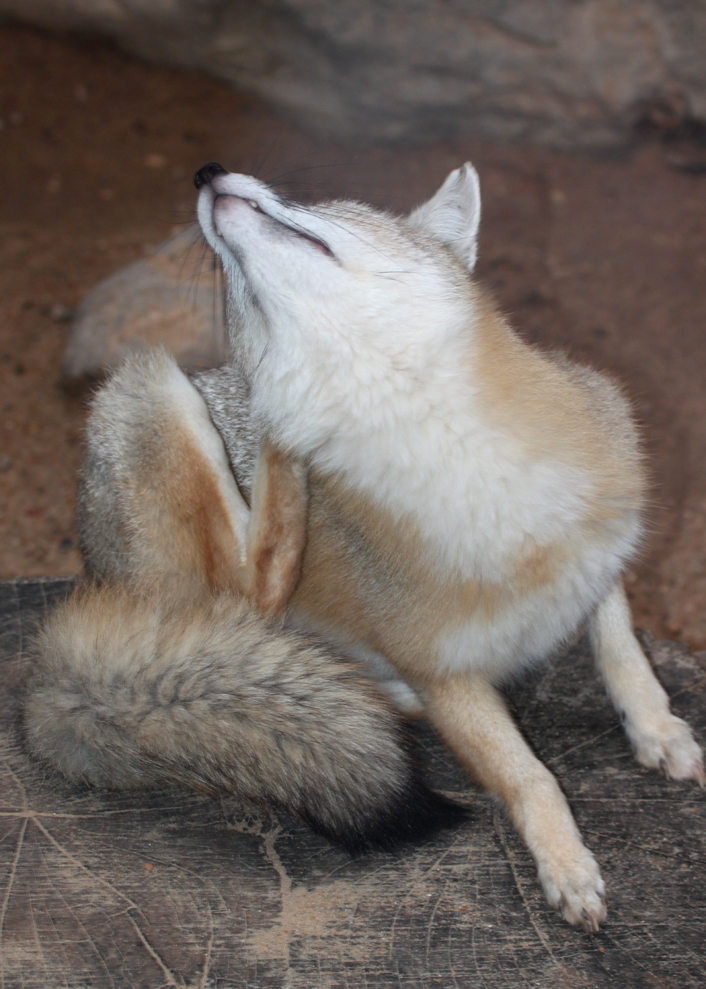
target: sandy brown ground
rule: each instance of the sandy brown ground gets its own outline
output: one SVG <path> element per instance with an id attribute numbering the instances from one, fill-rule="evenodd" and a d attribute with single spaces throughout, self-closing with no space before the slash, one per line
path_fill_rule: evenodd
<path id="1" fill-rule="evenodd" d="M 47 36 L 21 27 L 0 29 L 0 355 L 0 577 L 77 572 L 81 569 L 73 517 L 86 397 L 63 388 L 59 369 L 72 309 L 90 287 L 122 265 L 141 256 L 194 214 L 193 171 L 211 159 L 229 168 L 254 171 L 297 196 L 344 194 L 402 210 L 432 192 L 450 168 L 472 157 L 482 177 L 484 206 L 479 273 L 529 340 L 565 349 L 624 380 L 642 423 L 654 479 L 651 538 L 628 578 L 637 621 L 658 635 L 682 639 L 695 648 L 706 648 L 706 332 L 706 176 L 681 168 L 694 148 L 669 149 L 653 137 L 622 160 L 591 160 L 537 150 L 456 141 L 416 150 L 345 150 L 310 140 L 273 116 L 253 98 L 202 76 L 144 66 L 97 42 Z"/>

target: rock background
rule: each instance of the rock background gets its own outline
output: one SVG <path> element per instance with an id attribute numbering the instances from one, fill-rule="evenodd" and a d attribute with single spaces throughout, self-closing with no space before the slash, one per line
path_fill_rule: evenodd
<path id="1" fill-rule="evenodd" d="M 276 109 L 316 134 L 348 143 L 417 142 L 463 134 L 503 140 L 525 140 L 567 149 L 604 149 L 628 143 L 637 124 L 646 121 L 671 131 L 706 123 L 706 5 L 700 0 L 395 0 L 17 0 L 0 0 L 0 11 L 39 26 L 100 34 L 112 38 L 121 48 L 154 62 L 204 71 L 261 95 Z"/>

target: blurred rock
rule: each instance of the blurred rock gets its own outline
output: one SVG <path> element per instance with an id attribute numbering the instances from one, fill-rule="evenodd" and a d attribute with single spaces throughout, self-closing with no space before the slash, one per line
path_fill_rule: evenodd
<path id="1" fill-rule="evenodd" d="M 170 350 L 183 368 L 190 371 L 215 366 L 223 362 L 227 354 L 220 289 L 220 272 L 214 269 L 212 253 L 204 247 L 197 225 L 191 225 L 157 248 L 150 257 L 127 266 L 92 289 L 77 308 L 62 366 L 64 376 L 69 380 L 98 377 L 121 362 L 127 355 L 161 344 Z"/>
<path id="2" fill-rule="evenodd" d="M 667 121 L 670 129 L 684 121 L 706 121 L 706 5 L 700 0 L 453 0 L 335 0 L 135 0 L 0 0 L 0 11 L 40 26 L 103 33 L 126 49 L 149 60 L 207 72 L 255 91 L 306 128 L 343 142 L 422 141 L 464 133 L 493 138 L 530 140 L 564 148 L 604 148 L 625 143 L 638 121 Z"/>

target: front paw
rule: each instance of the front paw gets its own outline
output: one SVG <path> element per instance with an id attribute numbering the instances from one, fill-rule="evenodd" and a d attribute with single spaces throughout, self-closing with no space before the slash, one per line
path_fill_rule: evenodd
<path id="1" fill-rule="evenodd" d="M 638 762 L 644 766 L 662 772 L 667 778 L 677 780 L 695 780 L 703 787 L 706 782 L 703 752 L 694 739 L 690 728 L 683 720 L 670 714 L 661 717 L 655 725 L 638 727 L 627 725 L 627 733 L 634 748 Z"/>
<path id="2" fill-rule="evenodd" d="M 596 933 L 607 916 L 605 896 L 605 885 L 594 856 L 582 845 L 569 861 L 546 860 L 538 862 L 538 875 L 548 903 L 559 910 L 563 918 L 571 924 L 580 925 L 589 933 Z"/>

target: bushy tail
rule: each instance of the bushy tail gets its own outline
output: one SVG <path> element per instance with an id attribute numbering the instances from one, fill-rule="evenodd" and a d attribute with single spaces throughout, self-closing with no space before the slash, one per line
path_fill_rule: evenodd
<path id="1" fill-rule="evenodd" d="M 142 596 L 111 586 L 81 589 L 51 614 L 35 640 L 33 669 L 25 709 L 25 731 L 29 749 L 73 780 L 117 789 L 179 783 L 210 793 L 229 791 L 241 797 L 288 807 L 321 834 L 352 851 L 391 846 L 401 840 L 418 837 L 460 815 L 459 809 L 431 792 L 422 781 L 397 716 L 373 686 L 352 666 L 309 640 L 266 624 L 246 603 L 225 595 L 188 602 Z"/>

